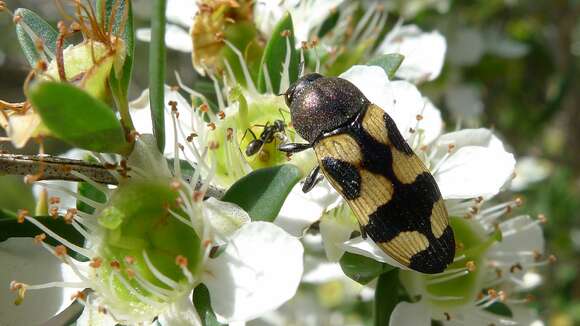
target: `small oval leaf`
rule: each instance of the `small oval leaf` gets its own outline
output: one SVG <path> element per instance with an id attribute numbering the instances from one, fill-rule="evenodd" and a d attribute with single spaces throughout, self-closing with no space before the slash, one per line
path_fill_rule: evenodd
<path id="1" fill-rule="evenodd" d="M 288 164 L 256 170 L 239 180 L 231 186 L 222 199 L 224 201 L 234 203 L 238 205 L 248 213 L 253 221 L 267 221 L 272 222 L 277 216 L 287 196 L 295 184 L 301 179 L 302 175 L 300 171 L 295 165 Z"/>
<path id="2" fill-rule="evenodd" d="M 265 48 L 261 61 L 258 79 L 258 89 L 262 94 L 268 90 L 266 73 L 272 85 L 272 89 L 276 94 L 285 91 L 285 89 L 280 89 L 282 82 L 282 75 L 287 54 L 287 41 L 289 41 L 290 54 L 289 71 L 289 83 L 291 84 L 298 79 L 299 67 L 299 55 L 297 50 L 296 52 L 293 24 L 290 14 L 286 14 L 278 23 L 273 30 L 272 35 Z"/>
<path id="3" fill-rule="evenodd" d="M 381 67 L 387 74 L 391 81 L 394 77 L 396 72 L 404 60 L 404 56 L 400 54 L 396 53 L 392 53 L 390 54 L 386 54 L 382 55 L 370 60 L 366 65 L 372 65 Z"/>
<path id="4" fill-rule="evenodd" d="M 395 268 L 392 266 L 382 263 L 370 258 L 347 252 L 346 251 L 340 260 L 340 265 L 346 276 L 359 283 L 365 285 L 380 275 Z"/>
<path id="5" fill-rule="evenodd" d="M 41 40 L 43 44 L 44 50 L 48 53 L 51 58 L 55 56 L 56 52 L 56 41 L 58 37 L 58 32 L 42 18 L 32 11 L 24 8 L 19 8 L 14 13 L 14 17 L 20 17 L 20 21 L 16 25 L 16 33 L 21 47 L 27 60 L 32 67 L 36 67 L 36 62 L 41 58 L 37 48 L 36 40 Z M 63 48 L 67 47 L 69 43 L 65 41 Z M 31 33 L 35 36 L 30 37 L 29 33 Z"/>
<path id="6" fill-rule="evenodd" d="M 395 307 L 401 300 L 399 293 L 400 286 L 399 275 L 399 269 L 393 269 L 387 273 L 383 273 L 378 280 L 375 292 L 375 308 L 374 317 L 375 321 L 374 326 L 389 326 L 390 317 Z"/>
<path id="7" fill-rule="evenodd" d="M 199 316 L 201 320 L 202 326 L 221 326 L 222 324 L 218 322 L 214 312 L 211 306 L 211 301 L 208 288 L 204 284 L 200 284 L 195 288 L 193 292 L 193 296 L 192 300 Z"/>
<path id="8" fill-rule="evenodd" d="M 128 154 L 131 145 L 126 141 L 123 129 L 111 108 L 73 85 L 55 82 L 41 82 L 32 86 L 29 91 L 28 96 L 35 110 L 40 116 L 46 127 L 57 137 L 77 147 L 98 152 L 111 152 L 123 154 Z"/>

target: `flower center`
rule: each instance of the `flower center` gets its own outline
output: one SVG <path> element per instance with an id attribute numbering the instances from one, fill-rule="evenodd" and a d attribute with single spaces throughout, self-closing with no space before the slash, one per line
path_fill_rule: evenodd
<path id="1" fill-rule="evenodd" d="M 177 290 L 180 284 L 184 286 L 183 290 L 190 288 L 192 275 L 196 274 L 202 255 L 200 239 L 192 228 L 186 227 L 170 214 L 185 215 L 178 204 L 179 194 L 168 185 L 158 181 L 132 181 L 120 186 L 111 200 L 111 205 L 104 209 L 98 217 L 99 223 L 105 228 L 105 236 L 98 250 L 98 255 L 111 264 L 99 270 L 103 273 L 102 282 L 105 288 L 110 288 L 107 283 L 113 287 L 118 296 L 123 297 L 123 301 L 144 302 L 148 297 L 156 301 L 164 298 L 158 293 L 165 293 L 169 290 Z M 159 289 L 151 292 L 150 288 Z"/>

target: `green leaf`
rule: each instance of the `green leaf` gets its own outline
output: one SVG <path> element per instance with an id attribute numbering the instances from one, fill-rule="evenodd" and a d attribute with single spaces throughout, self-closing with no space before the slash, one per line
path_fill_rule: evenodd
<path id="1" fill-rule="evenodd" d="M 130 149 L 130 144 L 126 141 L 123 129 L 111 108 L 73 85 L 55 82 L 41 82 L 32 86 L 29 91 L 28 96 L 36 112 L 40 115 L 45 126 L 57 137 L 77 147 L 98 152 L 111 152 L 123 154 L 127 154 Z"/>
<path id="2" fill-rule="evenodd" d="M 122 118 L 122 122 L 126 129 L 130 130 L 134 129 L 128 106 L 128 91 L 131 79 L 134 59 L 134 31 L 132 5 L 130 0 L 120 0 L 114 16 L 112 31 L 114 35 L 120 35 L 125 44 L 126 54 L 120 74 L 114 69 L 111 72 L 109 79 L 109 84 L 116 103 Z M 104 11 L 100 8 L 104 7 L 105 17 L 99 17 L 99 21 L 104 21 L 106 25 L 110 24 L 112 13 L 116 0 L 100 0 L 97 7 L 99 15 Z M 123 22 L 125 27 L 123 31 L 118 30 L 123 26 Z M 124 22 L 124 17 L 126 11 L 126 21 Z"/>
<path id="3" fill-rule="evenodd" d="M 293 187 L 301 178 L 301 172 L 296 166 L 289 164 L 256 170 L 239 180 L 233 185 L 228 190 L 222 199 L 222 201 L 235 203 L 244 209 L 254 221 L 267 221 L 272 222 L 277 216 L 287 196 Z"/>
<path id="4" fill-rule="evenodd" d="M 207 287 L 203 284 L 199 284 L 194 290 L 192 300 L 201 320 L 202 326 L 221 326 L 216 317 L 211 306 L 211 301 Z"/>
<path id="5" fill-rule="evenodd" d="M 153 127 L 153 133 L 156 139 L 159 150 L 163 154 L 165 145 L 164 122 L 164 94 L 165 72 L 166 51 L 165 46 L 165 35 L 166 19 L 165 15 L 166 9 L 166 0 L 154 0 L 151 22 L 151 38 L 149 56 L 149 73 L 150 77 L 149 81 L 151 114 Z"/>
<path id="6" fill-rule="evenodd" d="M 37 62 L 41 57 L 37 49 L 37 41 L 41 40 L 46 53 L 49 53 L 49 59 L 53 58 L 56 54 L 56 43 L 58 36 L 57 30 L 55 29 L 42 18 L 32 11 L 24 8 L 20 8 L 15 11 L 14 15 L 22 18 L 16 25 L 16 33 L 21 47 L 27 60 L 32 67 L 35 67 Z M 67 47 L 69 43 L 65 41 L 63 49 Z"/>
<path id="7" fill-rule="evenodd" d="M 8 238 L 19 237 L 27 237 L 31 238 L 43 232 L 33 224 L 27 221 L 23 223 L 18 223 L 17 219 L 13 218 L 0 218 L 0 243 L 8 239 Z M 62 218 L 55 219 L 49 216 L 39 216 L 34 218 L 51 230 L 58 234 L 60 236 L 79 246 L 83 246 L 85 238 L 70 224 L 65 223 Z M 61 244 L 49 236 L 48 235 L 46 242 L 54 246 L 59 244 Z"/>
<path id="8" fill-rule="evenodd" d="M 513 318 L 513 313 L 510 308 L 509 306 L 504 303 L 500 302 L 496 302 L 483 310 L 485 310 L 496 315 L 503 316 L 501 317 Z"/>
<path id="9" fill-rule="evenodd" d="M 389 54 L 385 54 L 370 60 L 366 65 L 374 66 L 378 66 L 382 68 L 386 73 L 391 81 L 394 77 L 396 72 L 404 60 L 404 56 L 400 54 L 394 53 Z"/>
<path id="10" fill-rule="evenodd" d="M 283 65 L 285 61 L 287 53 L 287 40 L 290 44 L 290 60 L 289 69 L 290 85 L 298 79 L 299 67 L 299 56 L 298 52 L 295 48 L 295 42 L 293 25 L 291 16 L 287 13 L 278 23 L 272 32 L 272 36 L 268 42 L 264 51 L 261 62 L 258 79 L 258 89 L 261 93 L 265 93 L 267 89 L 266 69 L 271 82 L 273 91 L 277 94 L 286 90 L 280 89 L 281 83 L 281 75 L 283 71 Z M 290 36 L 282 36 L 288 32 Z"/>
<path id="11" fill-rule="evenodd" d="M 365 285 L 380 275 L 391 270 L 395 267 L 377 261 L 373 259 L 363 256 L 347 252 L 346 251 L 340 260 L 340 265 L 346 276 L 359 283 Z"/>
<path id="12" fill-rule="evenodd" d="M 375 295 L 375 305 L 374 326 L 389 326 L 389 319 L 396 305 L 400 302 L 399 291 L 400 283 L 398 275 L 399 271 L 398 269 L 394 269 L 389 272 L 381 274 L 378 280 Z"/>
<path id="13" fill-rule="evenodd" d="M 86 182 L 79 182 L 78 185 L 77 192 L 78 194 L 97 202 L 102 203 L 107 203 L 107 197 L 105 193 Z M 76 206 L 78 210 L 84 212 L 88 214 L 92 214 L 95 212 L 95 208 L 83 202 L 84 201 L 77 200 Z M 90 155 L 86 155 L 84 158 L 85 161 L 93 163 L 97 163 L 97 161 L 94 157 Z"/>

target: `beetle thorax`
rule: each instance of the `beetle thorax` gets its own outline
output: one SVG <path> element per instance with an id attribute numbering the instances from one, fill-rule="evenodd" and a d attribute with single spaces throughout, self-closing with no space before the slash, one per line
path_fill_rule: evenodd
<path id="1" fill-rule="evenodd" d="M 353 121 L 361 110 L 369 104 L 369 102 L 360 90 L 350 82 L 342 78 L 330 77 L 320 77 L 313 80 L 307 75 L 298 80 L 290 89 L 290 107 L 293 124 L 295 129 L 303 138 L 312 143 L 324 133 L 332 131 Z"/>

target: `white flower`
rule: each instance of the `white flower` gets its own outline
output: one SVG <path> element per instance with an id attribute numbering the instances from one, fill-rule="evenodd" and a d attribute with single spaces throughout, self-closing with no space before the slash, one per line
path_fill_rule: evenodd
<path id="1" fill-rule="evenodd" d="M 553 164 L 547 160 L 531 156 L 527 156 L 519 159 L 516 165 L 515 177 L 511 183 L 511 190 L 516 191 L 521 191 L 533 184 L 543 180 L 551 174 L 554 168 Z"/>
<path id="2" fill-rule="evenodd" d="M 469 125 L 477 125 L 479 122 L 484 108 L 480 89 L 473 85 L 467 84 L 461 84 L 457 85 L 452 85 L 445 93 L 445 100 L 448 108 L 455 119 L 456 120 Z"/>
<path id="3" fill-rule="evenodd" d="M 165 43 L 169 48 L 179 51 L 189 53 L 192 51 L 192 42 L 189 31 L 193 23 L 194 18 L 198 11 L 198 6 L 196 1 L 192 0 L 167 0 L 166 14 L 168 22 L 166 26 Z M 141 28 L 136 31 L 136 38 L 142 41 L 149 42 L 151 38 L 151 30 L 148 28 Z"/>
<path id="4" fill-rule="evenodd" d="M 312 33 L 316 31 L 333 10 L 335 10 L 344 0 L 260 0 L 255 3 L 254 15 L 257 27 L 260 31 L 266 35 L 271 35 L 275 26 L 285 13 L 289 12 L 293 18 L 294 26 L 294 33 L 298 43 L 303 42 L 308 42 Z"/>
<path id="5" fill-rule="evenodd" d="M 443 67 L 447 45 L 444 37 L 437 31 L 426 33 L 422 31 L 415 25 L 408 25 L 402 26 L 398 23 L 389 33 L 376 52 L 383 54 L 388 53 L 399 53 L 405 56 L 403 63 L 396 73 L 397 77 L 418 83 L 424 81 L 430 81 L 436 79 L 439 75 Z"/>
<path id="6" fill-rule="evenodd" d="M 196 171 L 189 181 L 182 181 L 179 164 L 174 165 L 175 179 L 149 135 L 142 135 L 136 143 L 135 149 L 128 161 L 128 171 L 118 170 L 121 175 L 127 172 L 131 177 L 127 180 L 119 176 L 119 185 L 115 190 L 87 181 L 107 195 L 107 204 L 96 203 L 65 188 L 58 189 L 97 209 L 93 215 L 70 208 L 54 206 L 87 241 L 84 247 L 73 244 L 44 226 L 37 220 L 29 216 L 20 216 L 63 244 L 54 248 L 43 242 L 45 236 L 38 236 L 35 241 L 71 268 L 78 280 L 74 283 L 48 283 L 37 285 L 19 282 L 12 282 L 12 288 L 22 300 L 26 291 L 54 287 L 61 296 L 64 288 L 91 288 L 94 292 L 87 297 L 79 296 L 88 307 L 83 318 L 91 320 L 113 318 L 116 322 L 131 323 L 149 322 L 157 316 L 168 325 L 201 323 L 191 300 L 191 291 L 201 282 L 208 287 L 216 315 L 224 322 L 246 321 L 278 307 L 294 295 L 302 275 L 302 246 L 298 240 L 271 223 L 251 222 L 247 213 L 234 204 L 203 198 L 215 171 L 207 162 L 208 145 L 199 141 L 187 143 L 193 156 L 198 155 L 196 164 L 186 158 Z M 178 101 L 170 102 L 172 130 L 177 134 L 185 110 L 192 110 L 189 106 L 181 108 Z M 166 196 L 175 193 L 175 204 L 164 202 L 162 206 L 155 204 L 157 198 Z M 90 259 L 88 263 L 78 262 L 68 255 L 69 249 Z M 149 213 L 153 219 L 163 218 L 164 222 L 147 232 Z M 175 140 L 172 146 L 177 163 L 180 156 L 179 146 Z M 139 216 L 139 227 L 131 226 L 131 216 Z M 166 210 L 166 217 L 155 215 L 155 209 Z M 109 317 L 102 316 L 96 306 L 104 307 Z M 191 113 L 188 118 L 202 120 L 199 115 Z M 11 259 L 4 259 L 5 263 L 12 266 Z M 136 195 L 141 201 L 131 200 Z"/>

